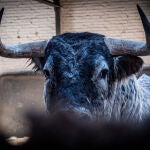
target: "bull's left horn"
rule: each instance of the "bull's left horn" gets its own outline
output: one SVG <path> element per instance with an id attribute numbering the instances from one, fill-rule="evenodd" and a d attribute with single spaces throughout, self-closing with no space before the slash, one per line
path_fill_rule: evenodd
<path id="1" fill-rule="evenodd" d="M 137 7 L 137 8 L 139 12 L 143 25 L 146 37 L 146 44 L 145 42 L 141 42 L 128 40 L 115 39 L 106 37 L 104 39 L 105 42 L 112 55 L 124 55 L 128 54 L 138 56 L 145 56 L 150 55 L 150 23 L 144 12 L 138 4 Z"/>

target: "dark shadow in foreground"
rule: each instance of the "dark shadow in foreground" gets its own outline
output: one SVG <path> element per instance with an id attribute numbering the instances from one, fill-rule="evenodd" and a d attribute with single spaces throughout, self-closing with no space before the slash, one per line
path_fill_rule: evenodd
<path id="1" fill-rule="evenodd" d="M 34 114 L 27 115 L 31 123 L 31 132 L 30 139 L 25 143 L 21 145 L 15 146 L 10 144 L 6 141 L 6 137 L 1 134 L 0 139 L 0 149 L 2 148 L 6 150 L 8 149 L 13 150 L 15 149 L 28 150 L 36 148 L 56 149 L 67 149 L 72 150 L 85 149 L 100 149 L 115 148 L 119 149 L 128 148 L 150 147 L 150 120 L 148 120 L 138 127 L 127 123 L 110 122 L 98 121 L 92 121 L 87 118 L 81 118 L 74 114 L 63 113 L 59 113 L 51 116 L 47 116 Z"/>

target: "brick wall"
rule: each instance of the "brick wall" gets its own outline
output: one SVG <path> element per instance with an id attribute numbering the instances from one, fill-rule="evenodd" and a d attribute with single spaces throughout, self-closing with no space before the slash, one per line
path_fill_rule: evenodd
<path id="1" fill-rule="evenodd" d="M 61 10 L 61 29 L 62 33 L 67 32 L 79 32 L 86 31 L 100 33 L 110 37 L 127 39 L 143 41 L 145 40 L 144 34 L 142 26 L 139 15 L 136 8 L 136 3 L 140 4 L 150 19 L 150 1 L 148 0 L 81 0 L 61 0 L 61 4 L 63 7 Z M 148 57 L 144 57 L 145 63 L 145 65 L 150 65 L 149 56 Z"/>
<path id="2" fill-rule="evenodd" d="M 142 25 L 138 13 L 136 9 L 136 4 L 139 3 L 143 8 L 150 18 L 150 0 L 87 0 L 61 0 L 61 5 L 63 6 L 61 10 L 61 29 L 62 33 L 67 32 L 77 32 L 86 31 L 100 33 L 110 37 L 127 39 L 145 41 Z M 55 16 L 53 7 L 47 5 L 39 2 L 35 0 L 0 0 L 0 7 L 5 7 L 5 11 L 0 29 L 0 34 L 2 38 L 2 41 L 8 44 L 14 44 L 42 40 L 49 38 L 55 34 Z M 0 74 L 11 72 L 30 71 L 32 67 L 27 67 L 26 59 L 19 59 L 17 60 L 13 59 L 9 59 L 0 57 Z M 149 57 L 144 57 L 145 65 L 150 65 Z"/>
<path id="3" fill-rule="evenodd" d="M 9 44 L 14 44 L 30 42 L 34 41 L 43 40 L 50 38 L 54 35 L 55 35 L 55 17 L 54 8 L 43 3 L 41 3 L 35 0 L 0 0 L 0 8 L 4 7 L 5 11 L 0 29 L 0 34 L 3 42 Z M 14 72 L 27 71 L 31 70 L 31 67 L 27 67 L 26 59 L 9 59 L 0 57 L 0 74 L 2 74 L 10 72 Z"/>

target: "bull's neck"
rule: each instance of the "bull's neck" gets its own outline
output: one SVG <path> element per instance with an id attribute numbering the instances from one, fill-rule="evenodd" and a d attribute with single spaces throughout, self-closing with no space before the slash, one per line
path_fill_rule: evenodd
<path id="1" fill-rule="evenodd" d="M 117 120 L 123 120 L 125 121 L 129 120 L 134 121 L 139 121 L 141 120 L 142 110 L 142 95 L 141 88 L 138 84 L 138 83 L 137 79 L 135 75 L 132 76 L 120 82 L 117 82 L 116 85 L 116 90 L 115 96 L 113 102 L 113 107 L 111 117 L 116 119 Z"/>

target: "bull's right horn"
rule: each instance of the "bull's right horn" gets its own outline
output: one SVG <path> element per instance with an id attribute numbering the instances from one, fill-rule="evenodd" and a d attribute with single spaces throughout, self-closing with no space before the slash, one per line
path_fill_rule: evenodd
<path id="1" fill-rule="evenodd" d="M 1 25 L 2 15 L 3 17 L 4 8 L 2 8 L 0 12 L 0 23 Z"/>
<path id="2" fill-rule="evenodd" d="M 47 45 L 47 41 L 32 42 L 32 43 L 21 44 L 9 46 L 4 45 L 0 40 L 0 56 L 11 58 L 24 58 L 39 57 L 44 57 L 45 53 L 45 50 Z"/>
<path id="3" fill-rule="evenodd" d="M 12 58 L 23 58 L 40 57 L 44 57 L 45 53 L 45 49 L 47 45 L 48 41 L 48 40 L 36 42 L 29 43 L 23 44 L 14 45 L 10 46 L 4 45 L 1 41 L 0 39 L 0 56 Z M 1 22 L 4 9 L 3 7 L 0 12 L 0 22 Z"/>

